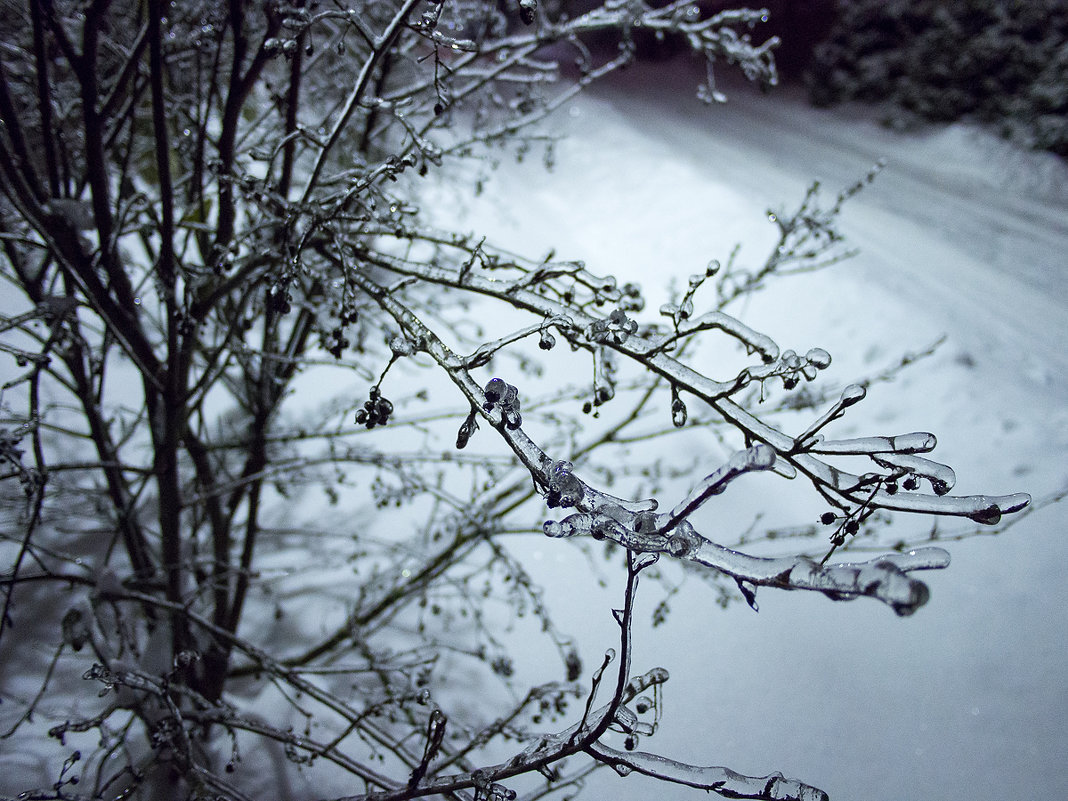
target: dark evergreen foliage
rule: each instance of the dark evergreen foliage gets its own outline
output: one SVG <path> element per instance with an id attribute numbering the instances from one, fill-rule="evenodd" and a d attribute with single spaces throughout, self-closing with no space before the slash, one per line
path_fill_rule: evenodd
<path id="1" fill-rule="evenodd" d="M 951 121 L 966 118 L 988 123 L 1033 147 L 1068 155 L 1068 4 L 1061 0 L 1032 0 L 1009 2 L 998 0 L 851 0 L 839 3 L 837 18 L 827 38 L 817 47 L 806 79 L 812 101 L 821 106 L 851 100 L 885 104 L 887 123 L 904 127 L 922 120 Z"/>

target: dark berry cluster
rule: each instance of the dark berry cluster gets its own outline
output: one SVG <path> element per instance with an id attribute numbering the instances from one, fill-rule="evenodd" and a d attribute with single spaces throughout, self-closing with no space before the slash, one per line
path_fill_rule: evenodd
<path id="1" fill-rule="evenodd" d="M 351 344 L 349 339 L 344 334 L 343 330 L 340 326 L 330 331 L 327 338 L 328 342 L 324 344 L 328 352 L 336 359 L 341 359 L 344 350 Z"/>
<path id="2" fill-rule="evenodd" d="M 524 24 L 529 25 L 533 24 L 536 18 L 537 0 L 520 0 L 519 4 L 520 16 Z"/>
<path id="3" fill-rule="evenodd" d="M 465 448 L 474 432 L 478 429 L 478 426 L 476 417 L 477 411 L 474 408 L 461 426 L 458 432 L 456 442 L 456 448 L 461 449 Z"/>
<path id="4" fill-rule="evenodd" d="M 292 309 L 292 296 L 287 286 L 283 284 L 274 284 L 268 289 L 266 298 L 268 307 L 274 312 L 283 315 L 288 314 Z"/>
<path id="5" fill-rule="evenodd" d="M 784 388 L 788 390 L 794 389 L 800 382 L 802 378 L 809 381 L 814 379 L 818 371 L 826 369 L 831 363 L 830 353 L 820 348 L 812 348 L 802 357 L 792 350 L 786 350 L 780 357 L 780 366 Z"/>
<path id="6" fill-rule="evenodd" d="M 378 385 L 371 387 L 368 400 L 364 402 L 363 408 L 357 411 L 355 421 L 358 425 L 363 425 L 369 430 L 378 425 L 386 425 L 393 410 L 393 405 L 389 400 L 382 396 Z"/>

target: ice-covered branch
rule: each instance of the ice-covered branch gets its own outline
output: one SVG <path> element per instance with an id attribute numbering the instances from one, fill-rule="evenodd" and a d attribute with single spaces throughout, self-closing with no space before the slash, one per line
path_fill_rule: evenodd
<path id="1" fill-rule="evenodd" d="M 658 533 L 667 534 L 712 496 L 722 493 L 730 482 L 748 472 L 769 470 L 774 467 L 776 459 L 775 451 L 763 444 L 758 444 L 737 453 L 724 465 L 708 476 L 694 488 L 688 496 L 673 509 L 667 523 L 655 526 Z"/>
<path id="2" fill-rule="evenodd" d="M 726 548 L 705 539 L 692 556 L 692 561 L 714 568 L 735 578 L 743 589 L 752 604 L 753 587 L 760 586 L 817 591 L 834 600 L 848 600 L 859 597 L 871 597 L 888 605 L 900 616 L 910 615 L 926 603 L 929 597 L 929 590 L 923 582 L 908 575 L 911 571 L 943 568 L 949 566 L 949 554 L 941 548 L 922 548 L 902 554 L 888 554 L 862 563 L 820 564 L 803 556 L 776 558 L 756 557 Z"/>
<path id="3" fill-rule="evenodd" d="M 864 388 L 854 385 L 847 386 L 838 402 L 798 437 L 792 437 L 760 418 L 730 398 L 741 388 L 738 381 L 716 381 L 660 350 L 661 338 L 636 335 L 599 344 L 644 366 L 649 371 L 668 379 L 677 390 L 684 390 L 709 404 L 723 419 L 744 433 L 748 439 L 766 444 L 778 454 L 778 465 L 788 471 L 787 464 L 804 474 L 843 505 L 964 517 L 985 524 L 996 522 L 1002 515 L 1023 509 L 1031 499 L 1024 493 L 996 496 L 950 496 L 938 491 L 952 485 L 950 468 L 909 455 L 933 447 L 933 438 L 910 436 L 898 445 L 898 456 L 879 452 L 889 441 L 885 438 L 865 438 L 856 445 L 904 474 L 912 470 L 932 481 L 934 493 L 871 491 L 870 483 L 819 458 L 825 447 L 827 455 L 849 452 L 819 441 L 816 433 L 864 398 Z M 570 320 L 576 330 L 587 330 L 601 318 L 524 287 L 521 283 L 467 273 L 461 277 L 458 270 L 412 262 L 376 252 L 367 256 L 375 263 L 394 272 L 441 285 L 466 289 L 498 299 L 547 319 Z M 729 330 L 732 336 L 741 335 L 759 349 L 762 336 L 745 327 Z M 574 343 L 593 348 L 591 344 L 579 339 Z"/>
<path id="4" fill-rule="evenodd" d="M 636 751 L 622 752 L 597 742 L 586 750 L 595 758 L 609 765 L 622 776 L 635 772 L 666 781 L 712 792 L 731 799 L 753 799 L 757 801 L 829 801 L 829 795 L 823 791 L 777 773 L 762 777 L 749 777 L 725 767 L 711 766 L 706 767 L 690 765 L 650 753 Z"/>
<path id="5" fill-rule="evenodd" d="M 755 587 L 764 586 L 787 590 L 806 590 L 819 592 L 837 601 L 869 596 L 888 605 L 899 615 L 911 615 L 929 599 L 929 591 L 924 583 L 908 575 L 911 571 L 943 568 L 949 565 L 948 553 L 941 548 L 923 548 L 903 554 L 888 554 L 862 563 L 820 564 L 804 556 L 771 558 L 755 556 L 727 548 L 700 535 L 688 521 L 681 521 L 670 535 L 636 532 L 620 521 L 630 516 L 631 524 L 644 528 L 643 522 L 649 515 L 630 515 L 617 507 L 608 511 L 603 507 L 595 513 L 577 513 L 558 521 L 547 521 L 544 528 L 547 535 L 557 537 L 584 535 L 599 539 L 610 539 L 629 549 L 670 555 L 712 568 L 735 579 L 751 604 L 755 606 Z"/>
<path id="6" fill-rule="evenodd" d="M 949 556 L 939 548 L 914 552 L 907 560 L 895 554 L 859 564 L 821 565 L 805 557 L 771 559 L 730 550 L 700 535 L 686 517 L 740 474 L 773 467 L 777 452 L 766 444 L 757 444 L 708 477 L 670 514 L 655 515 L 655 501 L 627 507 L 576 477 L 568 464 L 553 460 L 517 425 L 508 424 L 508 410 L 501 405 L 502 391 L 491 384 L 510 386 L 496 378 L 481 392 L 459 358 L 401 302 L 365 276 L 356 279 L 379 304 L 419 340 L 516 453 L 533 478 L 560 506 L 576 508 L 577 512 L 560 521 L 547 521 L 544 532 L 555 537 L 585 535 L 600 539 L 611 539 L 632 551 L 668 554 L 711 567 L 733 577 L 751 600 L 756 586 L 817 591 L 837 600 L 868 596 L 886 603 L 899 615 L 913 614 L 930 596 L 924 583 L 907 575 L 910 571 L 946 567 Z M 958 509 L 993 508 L 997 499 L 954 499 Z M 927 496 L 937 506 L 947 498 L 934 496 Z M 794 442 L 777 431 L 779 441 Z M 817 462 L 824 471 L 832 469 Z"/>

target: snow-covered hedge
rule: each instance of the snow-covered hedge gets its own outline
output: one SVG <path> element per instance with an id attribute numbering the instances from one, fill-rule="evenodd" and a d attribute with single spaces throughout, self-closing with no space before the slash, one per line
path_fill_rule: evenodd
<path id="1" fill-rule="evenodd" d="M 1031 0 L 1011 3 L 992 0 L 962 0 L 907 2 L 903 0 L 853 0 L 839 3 L 837 20 L 826 40 L 817 47 L 807 78 L 811 100 L 821 106 L 849 100 L 887 103 L 887 122 L 904 126 L 921 119 L 950 121 L 966 117 L 994 123 L 1005 133 L 1037 147 L 1068 155 L 1068 4 L 1063 0 Z"/>

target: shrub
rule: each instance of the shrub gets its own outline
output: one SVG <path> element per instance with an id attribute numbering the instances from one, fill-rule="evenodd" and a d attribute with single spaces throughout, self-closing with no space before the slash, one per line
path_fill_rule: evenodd
<path id="1" fill-rule="evenodd" d="M 813 269 L 840 257 L 835 217 L 852 189 L 827 206 L 813 190 L 794 213 L 774 215 L 780 238 L 760 268 L 712 265 L 650 320 L 639 287 L 596 274 L 577 261 L 513 257 L 475 237 L 428 228 L 418 209 L 420 177 L 503 144 L 538 145 L 538 122 L 588 84 L 633 61 L 632 30 L 678 33 L 710 65 L 704 97 L 714 98 L 712 60 L 732 61 L 751 79 L 774 82 L 770 45 L 748 38 L 761 12 L 692 13 L 687 3 L 607 2 L 573 20 L 526 0 L 511 4 L 411 0 L 333 3 L 31 1 L 29 15 L 8 9 L 0 86 L 1 275 L 8 286 L 1 346 L 15 368 L 4 386 L 2 574 L 3 737 L 48 762 L 46 786 L 20 798 L 240 798 L 277 794 L 304 775 L 318 797 L 405 799 L 426 796 L 497 799 L 577 789 L 588 772 L 605 765 L 739 798 L 818 799 L 825 794 L 795 780 L 679 764 L 637 747 L 655 732 L 666 670 L 632 665 L 631 638 L 638 576 L 658 560 L 676 560 L 733 585 L 752 604 L 759 587 L 815 591 L 837 600 L 868 596 L 907 616 L 928 599 L 915 571 L 946 566 L 943 550 L 902 551 L 857 564 L 829 561 L 881 512 L 936 513 L 992 522 L 1027 503 L 1026 495 L 951 497 L 952 470 L 929 459 L 932 434 L 829 440 L 823 433 L 865 395 L 862 387 L 781 402 L 806 418 L 789 434 L 755 399 L 811 380 L 830 363 L 825 350 L 789 351 L 730 316 L 728 308 L 779 275 Z M 626 563 L 615 648 L 590 669 L 508 542 L 533 520 L 550 538 L 605 543 Z M 700 531 L 690 517 L 741 475 L 761 471 L 803 477 L 827 504 L 825 556 L 766 559 L 727 548 Z M 654 416 L 678 426 L 713 426 L 738 450 L 669 511 L 598 478 L 593 464 Z M 500 627 L 528 614 L 561 662 L 556 675 L 528 676 L 527 653 L 513 653 Z M 588 360 L 589 382 L 535 397 L 537 355 L 565 360 Z M 733 344 L 743 365 L 712 376 L 690 354 L 709 335 Z M 606 57 L 591 56 L 582 38 L 601 29 L 619 30 L 623 47 Z M 560 54 L 579 60 L 577 83 L 556 83 Z M 837 463 L 844 457 L 867 464 L 858 474 Z"/>

